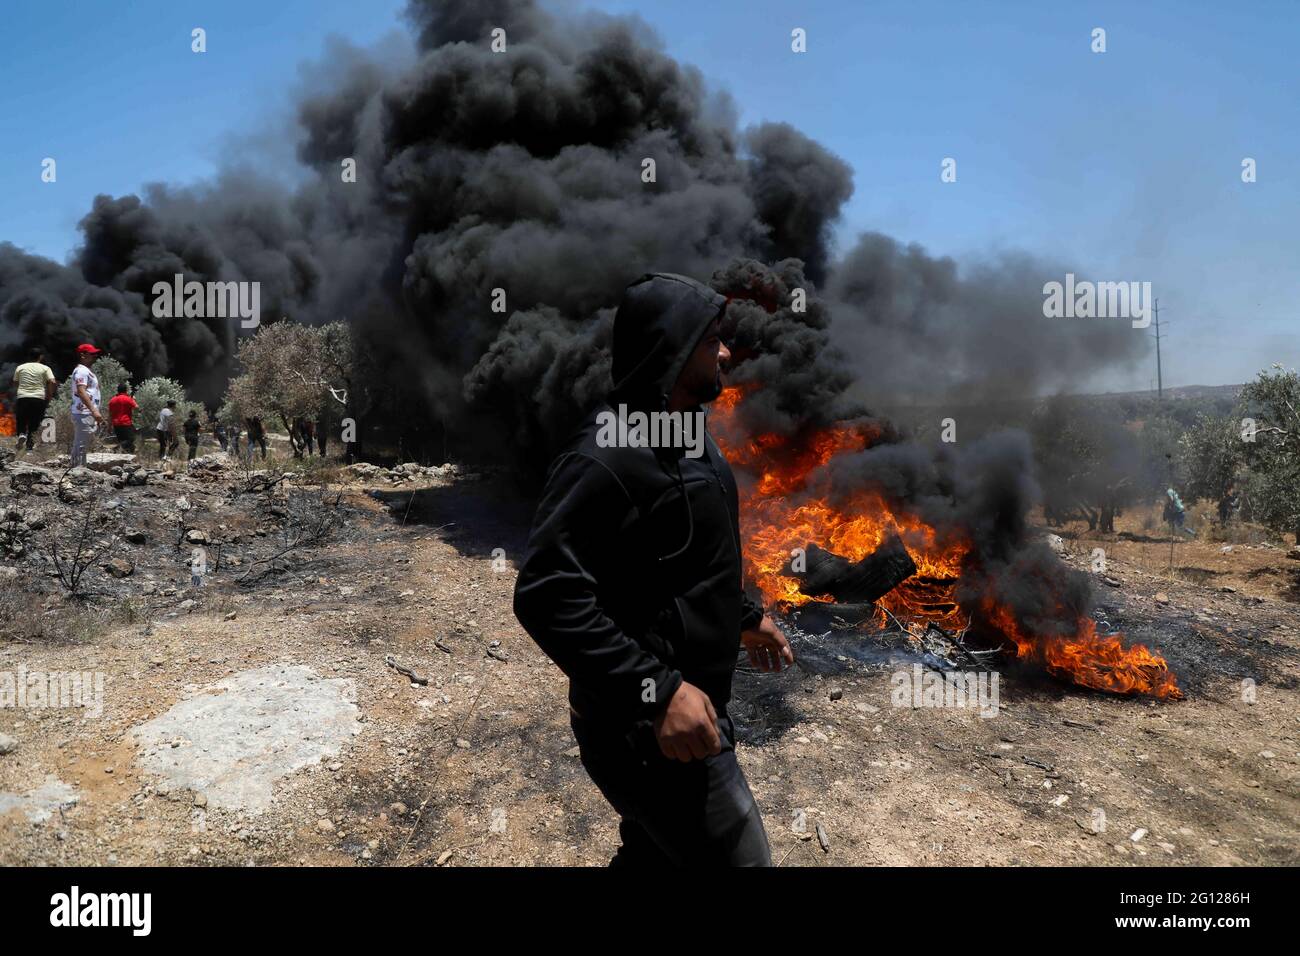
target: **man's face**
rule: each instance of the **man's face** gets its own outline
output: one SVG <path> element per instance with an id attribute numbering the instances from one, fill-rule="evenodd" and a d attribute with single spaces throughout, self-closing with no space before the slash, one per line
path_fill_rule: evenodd
<path id="1" fill-rule="evenodd" d="M 705 404 L 717 398 L 722 390 L 722 377 L 723 371 L 730 359 L 730 353 L 720 336 L 721 320 L 715 320 L 705 333 L 703 338 L 692 353 L 679 376 L 677 388 L 691 404 Z"/>
<path id="2" fill-rule="evenodd" d="M 97 358 L 97 353 L 80 353 L 82 363 L 88 367 L 92 366 Z"/>

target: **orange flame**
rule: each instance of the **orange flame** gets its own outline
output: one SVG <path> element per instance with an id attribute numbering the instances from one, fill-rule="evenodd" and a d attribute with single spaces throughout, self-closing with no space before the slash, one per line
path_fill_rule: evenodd
<path id="1" fill-rule="evenodd" d="M 769 433 L 748 437 L 738 420 L 737 410 L 756 385 L 728 387 L 714 403 L 711 424 L 715 439 L 731 464 L 754 477 L 740 488 L 740 521 L 748 575 L 770 604 L 784 611 L 812 600 L 831 601 L 829 596 L 810 597 L 799 590 L 799 580 L 785 572 L 792 550 L 814 543 L 854 562 L 874 552 L 891 534 L 898 534 L 917 567 L 917 573 L 877 601 L 877 624 L 885 624 L 888 613 L 904 622 L 932 622 L 948 630 L 962 630 L 971 624 L 970 614 L 960 607 L 955 594 L 973 544 L 963 531 L 941 532 L 875 489 L 861 489 L 837 510 L 828 500 L 808 493 L 807 483 L 813 472 L 837 456 L 866 449 L 881 437 L 882 429 L 873 422 L 839 423 L 796 438 Z M 1032 661 L 1051 673 L 1087 687 L 1119 693 L 1145 693 L 1172 699 L 1182 696 L 1165 661 L 1141 644 L 1125 649 L 1118 637 L 1098 635 L 1091 618 L 1080 619 L 1068 639 L 1025 632 L 1010 609 L 987 597 L 980 607 L 981 620 L 1015 646 L 1017 658 Z M 788 496 L 803 491 L 797 504 Z"/>
<path id="2" fill-rule="evenodd" d="M 16 417 L 8 410 L 3 400 L 0 398 L 0 437 L 12 437 L 17 435 Z"/>

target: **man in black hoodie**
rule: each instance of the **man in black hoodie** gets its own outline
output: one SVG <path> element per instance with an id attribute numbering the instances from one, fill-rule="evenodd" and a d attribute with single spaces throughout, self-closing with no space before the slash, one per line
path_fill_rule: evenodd
<path id="1" fill-rule="evenodd" d="M 621 848 L 610 865 L 770 865 L 770 852 L 759 811 L 734 755 L 734 725 L 727 711 L 733 673 L 742 642 L 757 668 L 777 671 L 794 659 L 782 632 L 743 591 L 736 484 L 725 459 L 701 426 L 695 448 L 680 440 L 665 448 L 611 441 L 610 416 L 673 413 L 703 417 L 702 406 L 720 395 L 722 367 L 730 356 L 719 335 L 725 297 L 685 276 L 650 273 L 628 287 L 616 314 L 613 335 L 613 392 L 551 466 L 515 590 L 514 612 L 529 634 L 570 679 L 570 718 L 585 769 L 620 815 Z"/>

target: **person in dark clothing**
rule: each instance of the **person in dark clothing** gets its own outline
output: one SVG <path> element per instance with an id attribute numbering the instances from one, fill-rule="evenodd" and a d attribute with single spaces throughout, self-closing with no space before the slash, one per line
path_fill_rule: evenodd
<path id="1" fill-rule="evenodd" d="M 251 460 L 255 444 L 260 446 L 262 461 L 267 459 L 267 445 L 264 427 L 260 417 L 255 416 L 246 419 L 247 435 L 247 453 L 250 460 Z"/>
<path id="2" fill-rule="evenodd" d="M 304 450 L 308 457 L 313 453 L 314 433 L 315 429 L 314 422 L 304 417 L 300 417 L 293 420 L 292 431 L 295 446 L 294 457 L 299 458 L 303 456 Z"/>
<path id="3" fill-rule="evenodd" d="M 616 411 L 697 414 L 721 392 L 721 370 L 729 355 L 719 336 L 726 299 L 699 282 L 674 274 L 650 274 L 629 286 L 616 314 L 613 335 L 613 390 L 551 466 L 518 577 L 513 608 L 524 629 L 569 678 L 570 719 L 585 769 L 621 817 L 622 844 L 610 866 L 770 865 L 770 849 L 757 806 L 736 760 L 734 725 L 727 711 L 738 652 L 743 643 L 756 667 L 772 671 L 794 662 L 787 640 L 743 589 L 736 486 L 731 469 L 702 427 L 702 448 L 612 446 L 601 423 Z"/>
<path id="4" fill-rule="evenodd" d="M 326 448 L 329 424 L 327 413 L 322 412 L 316 423 L 316 429 L 315 433 L 319 455 L 322 459 L 326 457 Z"/>
<path id="5" fill-rule="evenodd" d="M 1226 525 L 1230 520 L 1239 503 L 1235 490 L 1234 485 L 1229 485 L 1221 497 L 1218 503 L 1218 512 L 1220 524 Z"/>
<path id="6" fill-rule="evenodd" d="M 196 457 L 202 423 L 198 419 L 196 410 L 191 410 L 183 426 L 184 435 L 188 448 L 187 460 L 192 460 Z"/>

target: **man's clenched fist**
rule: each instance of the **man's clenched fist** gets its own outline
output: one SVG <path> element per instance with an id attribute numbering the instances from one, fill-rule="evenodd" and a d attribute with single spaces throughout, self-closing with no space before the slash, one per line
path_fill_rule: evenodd
<path id="1" fill-rule="evenodd" d="M 720 753 L 721 743 L 717 725 L 717 714 L 708 696 L 696 686 L 683 681 L 654 722 L 654 729 L 661 750 L 666 757 L 686 762 Z"/>

